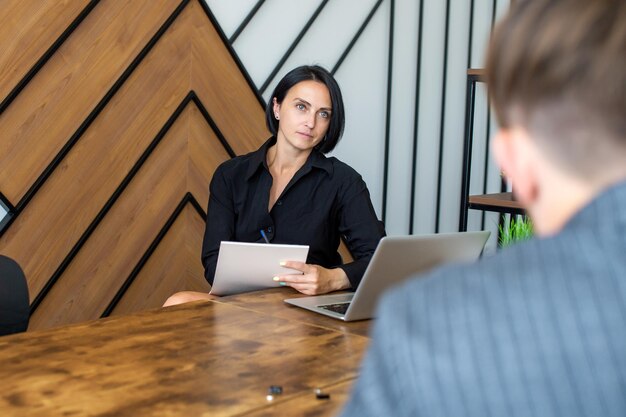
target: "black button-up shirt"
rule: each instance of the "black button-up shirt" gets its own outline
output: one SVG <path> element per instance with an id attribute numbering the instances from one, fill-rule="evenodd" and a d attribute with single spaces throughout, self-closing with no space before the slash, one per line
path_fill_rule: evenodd
<path id="1" fill-rule="evenodd" d="M 318 151 L 313 150 L 304 165 L 296 173 L 277 200 L 272 209 L 268 212 L 269 197 L 272 180 L 266 161 L 267 149 L 277 142 L 275 138 L 270 138 L 259 150 L 243 156 L 239 156 L 223 163 L 216 169 L 211 182 L 207 221 L 202 252 L 202 261 L 205 268 L 205 277 L 212 285 L 221 241 L 264 242 L 261 233 L 263 229 L 271 243 L 310 245 L 307 263 L 315 264 L 328 268 L 341 267 L 346 273 L 353 289 L 357 287 L 379 241 L 385 234 L 383 224 L 377 219 L 366 185 L 359 174 L 346 164 L 333 157 L 328 158 Z M 355 261 L 344 265 L 338 252 L 341 236 L 343 237 Z"/>

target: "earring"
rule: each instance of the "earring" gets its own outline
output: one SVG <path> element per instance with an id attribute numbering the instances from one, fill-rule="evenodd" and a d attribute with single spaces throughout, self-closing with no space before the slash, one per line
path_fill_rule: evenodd
<path id="1" fill-rule="evenodd" d="M 276 120 L 279 120 L 279 114 L 277 113 L 275 113 L 275 116 Z"/>

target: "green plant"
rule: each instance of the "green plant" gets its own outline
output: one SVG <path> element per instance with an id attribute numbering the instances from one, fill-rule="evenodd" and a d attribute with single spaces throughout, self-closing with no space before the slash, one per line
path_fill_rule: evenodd
<path id="1" fill-rule="evenodd" d="M 499 225 L 499 243 L 500 247 L 506 247 L 516 242 L 528 239 L 533 236 L 533 228 L 532 221 L 526 216 L 511 216 L 508 225 Z"/>

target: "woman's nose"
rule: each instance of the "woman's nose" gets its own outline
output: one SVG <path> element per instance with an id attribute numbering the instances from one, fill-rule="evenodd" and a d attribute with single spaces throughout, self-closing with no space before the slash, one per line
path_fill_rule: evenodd
<path id="1" fill-rule="evenodd" d="M 315 120 L 316 116 L 314 113 L 309 115 L 308 116 L 305 123 L 305 124 L 308 128 L 313 129 L 315 126 Z"/>

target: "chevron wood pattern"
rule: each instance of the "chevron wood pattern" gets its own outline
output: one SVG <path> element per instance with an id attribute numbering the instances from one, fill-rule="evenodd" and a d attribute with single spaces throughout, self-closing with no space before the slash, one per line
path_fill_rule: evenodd
<path id="1" fill-rule="evenodd" d="M 170 292 L 183 289 L 207 289 L 199 259 L 204 222 L 198 213 L 186 205 L 131 284 L 127 280 L 187 192 L 204 207 L 206 203 L 208 184 L 215 166 L 229 157 L 222 139 L 238 154 L 257 148 L 267 137 L 262 106 L 199 0 L 100 1 L 0 116 L 0 190 L 20 211 L 0 239 L 0 252 L 16 259 L 26 272 L 34 308 L 30 329 L 38 329 L 100 317 L 126 283 L 131 285 L 114 304 L 113 315 L 158 306 Z M 46 36 L 49 44 L 53 44 L 57 29 Z M 31 8 L 38 0 L 19 2 Z"/>
<path id="2" fill-rule="evenodd" d="M 203 269 L 199 259 L 199 255 L 203 237 L 204 220 L 190 205 L 186 205 L 182 212 L 177 218 L 171 229 L 160 243 L 155 251 L 120 301 L 115 307 L 111 315 L 120 315 L 148 308 L 160 307 L 168 296 L 182 288 L 189 290 L 209 292 L 210 288 L 206 280 L 202 279 Z"/>
<path id="3" fill-rule="evenodd" d="M 61 280 L 54 286 L 31 318 L 34 327 L 49 327 L 70 322 L 99 318 L 109 302 L 123 283 L 157 234 L 152 225 L 163 225 L 185 194 L 189 192 L 200 201 L 208 201 L 207 185 L 215 168 L 230 157 L 193 103 L 188 104 L 135 176 L 130 184 L 66 270 Z M 208 288 L 200 265 L 201 237 L 193 249 L 194 257 L 182 253 L 179 262 L 191 264 L 196 284 L 191 283 L 192 287 Z M 157 305 L 142 305 L 145 300 L 158 298 L 156 294 L 138 293 L 133 305 L 143 308 L 161 306 L 169 294 L 160 294 L 161 298 L 152 303 Z M 189 288 L 183 280 L 176 274 L 172 278 L 184 288 Z M 93 299 L 90 294 L 98 294 L 98 299 Z M 183 230 L 188 226 L 184 225 L 178 228 Z M 205 228 L 200 224 L 200 233 Z"/>
<path id="4" fill-rule="evenodd" d="M 56 153 L 65 145 L 68 140 L 141 50 L 158 28 L 175 9 L 179 0 L 157 0 L 153 2 L 141 1 L 101 1 L 45 66 L 1 116 L 6 151 L 0 154 L 0 189 L 14 204 L 21 199 Z"/>

